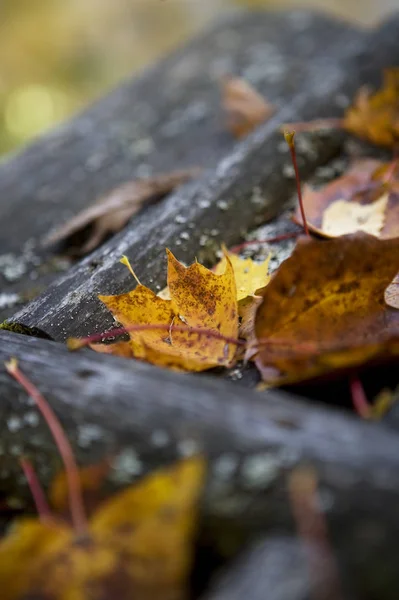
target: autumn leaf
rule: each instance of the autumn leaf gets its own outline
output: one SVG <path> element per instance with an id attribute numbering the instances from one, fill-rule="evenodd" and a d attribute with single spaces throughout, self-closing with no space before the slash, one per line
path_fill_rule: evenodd
<path id="1" fill-rule="evenodd" d="M 48 246 L 66 239 L 90 226 L 91 228 L 89 236 L 76 253 L 82 255 L 92 251 L 110 234 L 120 231 L 130 219 L 136 213 L 147 203 L 161 198 L 178 186 L 197 176 L 200 170 L 193 168 L 163 174 L 146 179 L 139 179 L 128 182 L 112 190 L 100 198 L 92 205 L 85 209 L 66 223 L 43 239 L 43 245 Z"/>
<path id="2" fill-rule="evenodd" d="M 361 233 L 324 241 L 307 238 L 300 238 L 292 256 L 283 263 L 263 292 L 263 301 L 256 314 L 255 331 L 258 344 L 253 350 L 256 354 L 254 360 L 265 382 L 275 385 L 297 382 L 316 377 L 335 370 L 348 368 L 376 359 L 390 358 L 399 354 L 399 313 L 384 303 L 384 291 L 399 269 L 399 238 L 383 240 Z"/>
<path id="3" fill-rule="evenodd" d="M 225 77 L 222 82 L 222 104 L 226 117 L 226 124 L 227 128 L 235 137 L 239 138 L 244 137 L 262 123 L 271 117 L 274 111 L 274 107 L 267 102 L 252 86 L 243 79 L 232 77 Z"/>
<path id="4" fill-rule="evenodd" d="M 30 597 L 40 600 L 109 600 L 155 600 L 161 596 L 166 600 L 178 600 L 186 598 L 187 578 L 193 555 L 192 539 L 196 520 L 196 508 L 203 483 L 205 468 L 203 458 L 194 457 L 154 473 L 103 503 L 90 520 L 87 536 L 78 538 L 73 529 L 61 521 L 51 520 L 42 523 L 35 519 L 26 519 L 15 525 L 9 534 L 0 542 L 0 584 L 2 600 L 23 600 Z"/>
<path id="5" fill-rule="evenodd" d="M 307 185 L 304 192 L 303 201 L 307 223 L 310 230 L 325 237 L 333 237 L 363 231 L 381 238 L 391 238 L 399 236 L 399 199 L 398 162 L 386 163 L 372 159 L 361 159 L 354 162 L 345 174 L 316 191 Z M 293 219 L 298 223 L 302 223 L 301 213 L 298 207 Z"/>
<path id="6" fill-rule="evenodd" d="M 348 131 L 375 144 L 390 147 L 394 147 L 399 141 L 399 68 L 389 68 L 384 71 L 384 78 L 382 88 L 373 94 L 366 88 L 361 88 L 356 97 L 353 104 L 348 110 L 343 121 L 343 127 Z"/>
<path id="7" fill-rule="evenodd" d="M 216 266 L 214 270 L 215 274 L 220 274 L 225 271 L 227 264 L 227 260 L 230 260 L 234 273 L 237 290 L 238 312 L 240 319 L 239 336 L 245 339 L 250 339 L 253 335 L 253 327 L 256 310 L 261 302 L 263 288 L 269 283 L 270 279 L 268 271 L 270 255 L 263 261 L 257 262 L 249 258 L 242 258 L 232 252 L 228 252 L 224 247 L 224 255 L 222 259 Z"/>
<path id="8" fill-rule="evenodd" d="M 111 468 L 112 459 L 104 459 L 101 462 L 79 469 L 79 478 L 86 510 L 90 515 L 101 499 L 101 488 Z M 50 489 L 48 494 L 51 506 L 57 513 L 67 519 L 69 510 L 68 480 L 65 471 L 63 470 L 56 475 L 51 484 Z"/>
<path id="9" fill-rule="evenodd" d="M 234 359 L 235 347 L 225 341 L 223 337 L 236 338 L 238 333 L 238 321 L 236 291 L 234 272 L 230 259 L 226 259 L 226 268 L 223 274 L 217 275 L 197 262 L 186 268 L 167 250 L 168 266 L 167 280 L 170 299 L 161 298 L 144 286 L 139 285 L 131 292 L 115 296 L 98 296 L 101 300 L 125 328 L 134 325 L 163 325 L 163 330 L 152 329 L 146 331 L 130 332 L 130 341 L 107 345 L 91 345 L 94 350 L 143 359 L 160 366 L 193 371 L 200 371 L 217 366 L 229 366 Z M 204 329 L 204 335 L 189 329 Z M 186 325 L 187 330 L 181 330 Z"/>

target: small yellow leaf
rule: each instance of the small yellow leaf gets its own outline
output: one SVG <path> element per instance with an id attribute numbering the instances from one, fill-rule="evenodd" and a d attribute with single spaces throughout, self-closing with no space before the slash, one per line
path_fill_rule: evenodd
<path id="1" fill-rule="evenodd" d="M 253 339 L 254 335 L 254 321 L 257 308 L 262 301 L 261 296 L 263 289 L 270 281 L 268 270 L 270 255 L 263 261 L 257 262 L 249 258 L 241 258 L 236 254 L 228 251 L 223 246 L 224 256 L 214 269 L 215 273 L 220 273 L 224 271 L 227 260 L 230 260 L 233 267 L 237 289 L 238 311 L 240 322 L 239 333 L 240 337 L 249 341 Z"/>
<path id="2" fill-rule="evenodd" d="M 249 258 L 242 258 L 234 253 L 225 251 L 224 257 L 216 266 L 214 272 L 217 274 L 223 273 L 226 267 L 227 259 L 231 262 L 234 272 L 237 290 L 237 298 L 238 302 L 244 299 L 248 296 L 254 296 L 258 290 L 268 284 L 270 277 L 268 271 L 270 256 L 261 262 L 257 262 Z"/>

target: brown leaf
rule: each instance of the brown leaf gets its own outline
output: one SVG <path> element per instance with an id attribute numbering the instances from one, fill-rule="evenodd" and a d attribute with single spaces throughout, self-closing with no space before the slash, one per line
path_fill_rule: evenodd
<path id="1" fill-rule="evenodd" d="M 78 250 L 77 254 L 85 254 L 93 250 L 110 234 L 120 231 L 133 215 L 137 213 L 146 203 L 162 197 L 178 186 L 197 176 L 200 170 L 195 168 L 158 175 L 147 179 L 139 179 L 128 182 L 117 187 L 98 199 L 95 203 L 82 211 L 58 229 L 51 233 L 43 239 L 43 245 L 48 246 L 63 240 L 83 230 L 88 226 L 92 226 L 89 236 Z"/>
<path id="2" fill-rule="evenodd" d="M 309 229 L 316 233 L 325 237 L 333 237 L 363 231 L 384 239 L 399 236 L 399 194 L 398 167 L 397 163 L 385 163 L 372 159 L 361 159 L 354 162 L 345 174 L 316 191 L 307 185 L 304 190 L 303 201 L 306 218 Z M 293 219 L 300 225 L 303 221 L 298 207 Z"/>
<path id="3" fill-rule="evenodd" d="M 256 314 L 255 331 L 259 346 L 255 360 L 265 382 L 273 385 L 297 382 L 342 369 L 365 363 L 370 360 L 388 358 L 399 354 L 399 312 L 387 306 L 384 301 L 384 291 L 399 269 L 399 238 L 383 240 L 362 233 L 358 233 L 326 241 L 304 238 L 300 239 L 291 257 L 283 263 L 264 291 L 263 301 Z"/>
<path id="4" fill-rule="evenodd" d="M 399 142 L 399 68 L 389 68 L 384 71 L 384 79 L 382 88 L 372 95 L 367 88 L 361 88 L 358 93 L 353 104 L 348 110 L 344 118 L 343 127 L 357 136 L 379 145 L 393 147 Z"/>
<path id="5" fill-rule="evenodd" d="M 226 122 L 227 128 L 236 138 L 246 137 L 252 130 L 271 117 L 274 112 L 274 107 L 270 104 L 248 83 L 244 79 L 231 77 L 226 77 L 222 82 L 222 105 L 226 115 Z"/>

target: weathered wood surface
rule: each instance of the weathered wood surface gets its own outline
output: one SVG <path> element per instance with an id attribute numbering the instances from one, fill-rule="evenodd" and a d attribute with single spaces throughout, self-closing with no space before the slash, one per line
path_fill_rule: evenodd
<path id="1" fill-rule="evenodd" d="M 15 316 L 16 321 L 30 327 L 38 327 L 55 339 L 102 330 L 113 321 L 95 297 L 97 293 L 121 292 L 131 286 L 127 271 L 116 264 L 122 252 L 131 257 L 139 277 L 149 285 L 163 285 L 165 271 L 164 248 L 168 245 L 182 260 L 213 259 L 220 242 L 233 243 L 258 223 L 276 214 L 291 195 L 293 188 L 292 177 L 286 178 L 289 157 L 278 129 L 281 122 L 342 114 L 342 108 L 361 83 L 378 81 L 381 67 L 399 62 L 399 44 L 395 19 L 377 31 L 367 33 L 333 20 L 306 12 L 284 14 L 245 14 L 223 24 L 133 84 L 119 90 L 79 118 L 9 162 L 0 169 L 0 194 L 6 198 L 3 216 L 9 248 L 15 248 L 15 241 L 38 214 L 38 206 L 43 206 L 43 222 L 29 231 L 36 237 L 60 219 L 60 206 L 68 206 L 68 211 L 75 212 L 101 192 L 142 170 L 143 163 L 153 170 L 181 167 L 196 164 L 210 168 L 197 183 L 178 191 L 158 206 L 148 208 L 122 232 L 57 280 L 56 284 Z M 275 116 L 246 140 L 236 145 L 223 127 L 216 80 L 226 70 L 242 74 L 278 106 Z M 336 152 L 340 143 L 340 134 L 305 136 L 298 144 L 302 172 L 304 179 Z M 131 149 L 142 142 L 144 122 L 148 124 L 144 139 L 151 140 L 154 150 L 142 159 Z M 101 165 L 93 169 L 94 156 L 100 151 L 106 155 Z"/>
<path id="2" fill-rule="evenodd" d="M 300 85 L 301 61 L 305 64 L 310 61 L 311 51 L 304 40 L 298 40 L 298 33 L 305 27 L 304 35 L 315 27 L 309 15 L 276 16 L 264 15 L 235 16 L 212 28 L 198 39 L 137 78 L 124 85 L 76 118 L 33 144 L 23 152 L 0 165 L 0 252 L 0 279 L 2 293 L 26 295 L 44 287 L 58 276 L 57 269 L 66 269 L 68 265 L 41 249 L 38 243 L 42 236 L 116 185 L 132 178 L 179 167 L 195 165 L 212 168 L 233 150 L 235 141 L 224 128 L 218 88 L 220 77 L 228 72 L 242 74 L 269 96 L 271 100 L 279 103 Z M 292 49 L 299 56 L 295 61 L 297 73 L 285 80 L 284 73 L 290 50 L 288 36 L 284 37 L 284 26 L 294 37 Z M 336 38 L 336 33 L 351 29 L 319 18 L 318 23 L 324 24 L 326 39 Z M 0 315 L 8 316 L 16 310 L 0 306 Z M 147 240 L 145 235 L 141 243 L 145 247 Z M 280 37 L 286 40 L 281 45 Z"/>
<path id="3" fill-rule="evenodd" d="M 90 351 L 69 354 L 61 344 L 0 331 L 0 364 L 11 356 L 18 357 L 21 367 L 40 388 L 61 418 L 81 464 L 97 461 L 106 456 L 113 456 L 112 484 L 125 484 L 148 469 L 194 451 L 204 451 L 210 461 L 210 472 L 203 517 L 202 534 L 217 552 L 226 553 L 226 536 L 228 531 L 228 553 L 234 553 L 245 539 L 269 531 L 293 531 L 291 511 L 286 489 L 288 476 L 298 465 L 313 465 L 319 477 L 322 505 L 330 530 L 331 542 L 344 571 L 348 573 L 361 598 L 394 598 L 399 582 L 397 563 L 399 556 L 399 438 L 385 426 L 363 422 L 342 412 L 329 410 L 277 392 L 261 394 L 205 376 L 199 378 L 158 369 L 146 364 L 95 354 Z M 2 367 L 0 371 L 1 429 L 0 485 L 15 501 L 27 498 L 26 484 L 19 471 L 18 458 L 24 454 L 31 455 L 42 481 L 46 484 L 59 467 L 59 459 L 46 427 L 37 418 L 31 403 Z"/>

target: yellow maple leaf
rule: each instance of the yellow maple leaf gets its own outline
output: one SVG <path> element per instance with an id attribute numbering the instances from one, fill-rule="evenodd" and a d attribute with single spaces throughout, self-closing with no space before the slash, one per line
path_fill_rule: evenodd
<path id="1" fill-rule="evenodd" d="M 131 292 L 114 296 L 99 296 L 100 300 L 109 308 L 117 320 L 126 328 L 135 325 L 163 325 L 163 330 L 151 329 L 147 331 L 130 332 L 130 342 L 120 342 L 107 346 L 95 344 L 91 347 L 98 351 L 144 359 L 154 364 L 181 370 L 200 371 L 217 366 L 229 366 L 234 359 L 235 346 L 218 337 L 237 338 L 238 332 L 238 314 L 234 271 L 229 258 L 226 262 L 224 274 L 217 275 L 197 262 L 186 268 L 167 249 L 168 269 L 168 285 L 170 300 L 162 298 L 140 284 Z M 186 326 L 188 331 L 180 330 Z M 204 329 L 203 333 L 197 330 Z"/>
<path id="2" fill-rule="evenodd" d="M 159 470 L 105 502 L 94 514 L 89 523 L 87 535 L 79 537 L 65 522 L 53 520 L 40 522 L 36 519 L 24 519 L 0 542 L 0 587 L 2 600 L 22 600 L 29 597 L 45 600 L 49 598 L 56 600 L 152 600 L 161 597 L 165 600 L 182 600 L 186 598 L 187 578 L 193 555 L 192 538 L 196 521 L 196 509 L 205 473 L 205 463 L 201 457 L 192 457 L 166 469 Z"/>

